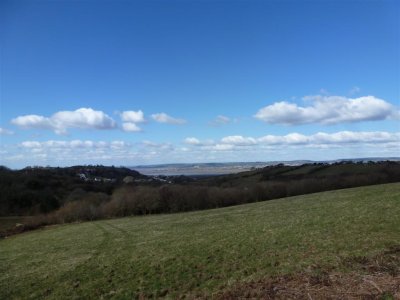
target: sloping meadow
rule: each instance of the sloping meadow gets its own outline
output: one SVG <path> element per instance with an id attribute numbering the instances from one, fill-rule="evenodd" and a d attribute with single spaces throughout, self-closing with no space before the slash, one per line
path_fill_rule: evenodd
<path id="1" fill-rule="evenodd" d="M 388 278 L 386 282 L 398 283 L 398 268 L 369 270 L 363 267 L 363 261 L 369 262 L 383 253 L 389 253 L 392 260 L 398 259 L 398 252 L 394 251 L 400 244 L 400 183 L 395 183 L 320 193 L 218 209 L 175 214 L 142 216 L 48 227 L 37 231 L 25 233 L 0 240 L 0 299 L 25 298 L 69 299 L 74 298 L 115 298 L 124 299 L 162 297 L 169 298 L 190 297 L 206 298 L 210 297 L 231 298 L 236 296 L 245 297 L 279 297 L 279 294 L 260 294 L 259 290 L 266 290 L 272 284 L 272 290 L 284 278 L 289 278 L 287 285 L 298 282 L 297 287 L 311 282 L 305 278 L 314 278 L 319 285 L 328 277 L 333 282 L 341 281 L 336 276 L 350 276 L 355 282 L 365 274 L 371 274 L 370 280 L 378 286 L 370 288 L 379 296 L 396 295 L 392 284 L 384 285 L 373 275 L 382 274 Z M 255 286 L 256 290 L 248 289 L 248 294 L 237 294 L 238 287 Z M 307 274 L 304 278 L 297 274 Z M 305 297 L 310 292 L 305 289 Z"/>

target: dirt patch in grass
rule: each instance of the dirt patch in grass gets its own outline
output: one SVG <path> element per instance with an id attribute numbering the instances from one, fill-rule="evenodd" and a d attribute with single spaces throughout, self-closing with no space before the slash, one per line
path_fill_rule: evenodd
<path id="1" fill-rule="evenodd" d="M 322 271 L 317 268 L 297 274 L 271 277 L 256 281 L 244 283 L 239 283 L 223 290 L 214 297 L 217 299 L 236 299 L 240 298 L 267 299 L 366 299 L 400 299 L 400 246 L 396 246 L 381 254 L 371 258 L 359 257 L 344 260 L 342 265 L 346 268 L 352 268 L 351 272 L 344 273 L 333 270 L 327 271 Z"/>
<path id="2" fill-rule="evenodd" d="M 332 273 L 319 277 L 311 276 L 307 274 L 299 274 L 292 276 L 284 276 L 238 285 L 229 290 L 217 295 L 216 299 L 236 299 L 240 298 L 271 299 L 400 299 L 400 276 L 392 276 L 388 274 L 380 273 L 376 273 L 368 275 L 362 275 L 355 273 L 344 274 Z"/>

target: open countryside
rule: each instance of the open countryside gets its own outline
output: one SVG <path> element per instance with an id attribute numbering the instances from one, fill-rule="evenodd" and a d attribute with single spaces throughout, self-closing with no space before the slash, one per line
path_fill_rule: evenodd
<path id="1" fill-rule="evenodd" d="M 0 0 L 0 300 L 147 299 L 229 300 L 244 299 L 287 300 L 400 300 L 400 0 L 345 1 L 303 0 L 128 0 L 99 1 L 71 0 Z"/>
<path id="2" fill-rule="evenodd" d="M 247 292 L 255 297 L 263 295 L 262 285 L 248 285 L 245 292 L 235 286 L 239 283 L 263 282 L 267 277 L 301 273 L 323 281 L 328 273 L 345 275 L 352 272 L 365 279 L 378 275 L 384 279 L 377 288 L 371 283 L 361 290 L 357 287 L 336 296 L 348 299 L 369 295 L 398 297 L 400 292 L 399 284 L 400 240 L 400 185 L 396 183 L 333 191 L 213 210 L 176 214 L 135 217 L 57 226 L 15 236 L 0 241 L 0 256 L 2 269 L 0 274 L 1 298 L 102 298 L 202 297 L 207 298 L 224 296 Z M 321 296 L 313 287 L 299 284 L 297 297 L 304 298 L 307 294 Z M 370 262 L 390 249 L 380 269 L 369 271 Z M 284 283 L 276 293 L 284 298 L 291 293 Z"/>

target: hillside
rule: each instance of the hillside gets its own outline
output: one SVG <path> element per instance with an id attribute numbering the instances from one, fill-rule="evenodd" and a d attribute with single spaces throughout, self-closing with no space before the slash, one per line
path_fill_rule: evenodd
<path id="1" fill-rule="evenodd" d="M 307 164 L 299 166 L 275 165 L 240 173 L 217 176 L 146 176 L 128 168 L 109 166 L 77 166 L 62 168 L 36 167 L 13 171 L 0 166 L 0 217 L 34 217 L 21 220 L 25 227 L 6 227 L 2 218 L 0 218 L 0 236 L 50 224 L 136 215 L 188 211 L 222 207 L 338 189 L 396 182 L 400 182 L 400 162 L 383 161 L 377 162 L 355 163 L 351 162 Z"/>
<path id="2" fill-rule="evenodd" d="M 136 171 L 123 167 L 91 166 L 77 166 L 61 168 L 55 167 L 29 167 L 19 170 L 12 170 L 0 165 L 0 216 L 21 215 L 32 215 L 40 213 L 47 213 L 60 207 L 66 202 L 77 199 L 82 199 L 87 192 L 100 193 L 104 196 L 111 194 L 115 187 L 120 184 L 127 175 L 138 180 L 147 178 L 147 176 L 141 174 Z"/>
<path id="3" fill-rule="evenodd" d="M 400 253 L 400 183 L 389 184 L 334 191 L 217 209 L 186 213 L 135 217 L 55 226 L 10 237 L 0 241 L 0 299 L 23 298 L 69 299 L 74 298 L 115 298 L 124 299 L 158 297 L 178 298 L 178 296 L 223 298 L 259 296 L 272 292 L 277 297 L 286 298 L 297 289 L 301 296 L 318 298 L 317 292 L 329 291 L 329 286 L 338 283 L 347 284 L 359 280 L 363 291 L 380 297 L 394 295 L 398 292 Z M 350 289 L 357 296 L 356 286 Z M 301 286 L 306 291 L 301 295 Z M 336 294 L 341 291 L 335 287 Z"/>
<path id="4" fill-rule="evenodd" d="M 266 182 L 288 182 L 292 181 L 298 184 L 300 180 L 310 185 L 318 181 L 322 183 L 329 181 L 331 185 L 339 188 L 340 184 L 345 184 L 346 181 L 353 182 L 343 187 L 351 187 L 359 185 L 363 185 L 392 182 L 400 181 L 400 162 L 393 161 L 363 162 L 342 161 L 335 163 L 311 163 L 293 166 L 281 164 L 259 168 L 249 171 L 206 178 L 198 182 L 202 184 L 225 187 L 240 186 L 247 186 L 250 184 Z"/>

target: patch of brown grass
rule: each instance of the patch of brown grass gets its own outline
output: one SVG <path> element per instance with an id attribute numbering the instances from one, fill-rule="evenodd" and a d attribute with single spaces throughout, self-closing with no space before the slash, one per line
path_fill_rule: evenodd
<path id="1" fill-rule="evenodd" d="M 400 299 L 400 246 L 393 247 L 379 255 L 370 258 L 362 257 L 357 257 L 343 261 L 343 265 L 347 268 L 351 268 L 353 271 L 346 273 L 334 271 L 324 271 L 318 270 L 304 272 L 297 274 L 271 277 L 256 281 L 244 283 L 238 283 L 230 287 L 225 289 L 213 297 L 217 299 L 310 299 Z"/>

